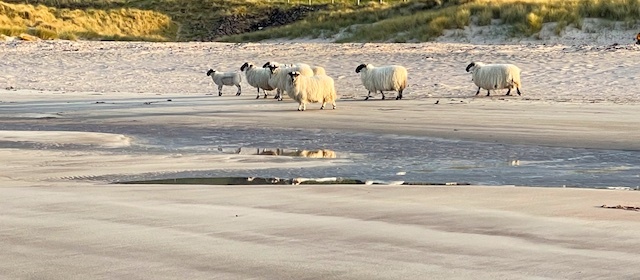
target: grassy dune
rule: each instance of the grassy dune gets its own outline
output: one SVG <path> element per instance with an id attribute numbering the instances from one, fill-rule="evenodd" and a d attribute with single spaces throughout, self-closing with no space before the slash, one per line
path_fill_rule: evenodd
<path id="1" fill-rule="evenodd" d="M 408 0 L 362 1 L 358 7 L 355 0 L 311 0 L 312 5 L 319 7 L 319 11 L 311 13 L 302 20 L 281 27 L 268 27 L 263 30 L 225 37 L 212 37 L 211 33 L 223 17 L 233 16 L 250 18 L 267 12 L 274 8 L 287 9 L 297 5 L 307 5 L 309 0 L 155 0 L 23 0 L 0 0 L 0 34 L 13 36 L 27 34 L 44 39 L 131 40 L 154 41 L 172 41 L 213 40 L 231 42 L 243 42 L 279 38 L 337 38 L 337 42 L 415 42 L 428 41 L 443 34 L 445 29 L 460 29 L 471 24 L 482 26 L 493 24 L 505 24 L 510 36 L 519 37 L 535 36 L 541 29 L 544 23 L 556 22 L 555 30 L 558 35 L 569 25 L 581 29 L 583 18 L 599 18 L 620 22 L 627 28 L 636 27 L 640 18 L 640 0 Z"/>
<path id="2" fill-rule="evenodd" d="M 336 12 L 322 12 L 314 14 L 305 21 L 274 29 L 222 38 L 221 40 L 234 42 L 251 41 L 269 38 L 290 37 L 319 37 L 341 33 L 336 42 L 367 42 L 378 41 L 389 42 L 428 41 L 442 35 L 445 29 L 461 29 L 472 23 L 479 26 L 485 26 L 496 22 L 507 25 L 510 37 L 525 37 L 534 35 L 540 31 L 544 23 L 556 22 L 555 33 L 560 34 L 568 25 L 581 29 L 583 18 L 597 18 L 623 22 L 626 28 L 636 27 L 640 19 L 640 0 L 477 0 L 473 1 L 455 0 L 442 0 L 440 5 L 430 9 L 429 1 L 412 1 L 390 5 L 375 5 L 362 9 L 344 10 Z"/>

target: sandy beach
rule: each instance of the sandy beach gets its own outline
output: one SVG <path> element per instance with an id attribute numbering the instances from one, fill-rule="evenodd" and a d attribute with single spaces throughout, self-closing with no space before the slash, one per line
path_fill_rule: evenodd
<path id="1" fill-rule="evenodd" d="M 480 45 L 454 43 L 376 44 L 271 43 L 267 44 L 70 42 L 0 42 L 0 153 L 2 160 L 0 176 L 0 278 L 93 279 L 626 279 L 640 278 L 640 269 L 633 263 L 640 253 L 640 211 L 601 208 L 602 205 L 640 206 L 640 192 L 632 190 L 483 186 L 297 185 L 238 186 L 184 185 L 116 185 L 104 178 L 141 174 L 168 174 L 187 171 L 305 168 L 335 166 L 346 159 L 299 159 L 155 149 L 145 152 L 137 131 L 160 137 L 210 127 L 276 129 L 411 136 L 533 146 L 583 148 L 639 153 L 640 97 L 636 90 L 640 78 L 639 45 L 530 44 Z M 206 70 L 237 71 L 246 60 L 262 65 L 265 61 L 300 62 L 322 66 L 335 81 L 339 97 L 336 110 L 319 110 L 320 104 L 309 104 L 306 112 L 296 112 L 297 104 L 290 100 L 256 99 L 256 91 L 243 81 L 243 95 L 234 97 L 235 88 L 225 87 L 220 98 Z M 409 72 L 409 85 L 403 100 L 363 100 L 366 94 L 354 69 L 361 63 L 405 65 Z M 465 66 L 472 61 L 516 64 L 522 68 L 523 96 L 504 96 L 505 90 L 478 95 Z"/>

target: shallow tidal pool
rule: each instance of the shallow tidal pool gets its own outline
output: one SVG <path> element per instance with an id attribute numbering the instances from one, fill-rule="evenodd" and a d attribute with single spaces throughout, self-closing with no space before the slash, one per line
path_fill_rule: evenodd
<path id="1" fill-rule="evenodd" d="M 331 166 L 308 168 L 280 168 L 276 165 L 265 169 L 245 170 L 228 169 L 203 171 L 189 171 L 166 174 L 144 174 L 95 178 L 115 182 L 195 178 L 276 178 L 285 180 L 296 178 L 336 178 L 351 182 L 403 184 L 457 184 L 537 186 L 560 187 L 585 187 L 596 188 L 617 187 L 637 189 L 640 184 L 640 151 L 626 151 L 564 148 L 448 140 L 425 137 L 338 132 L 326 130 L 276 129 L 236 127 L 191 128 L 187 127 L 135 126 L 112 126 L 90 127 L 93 132 L 117 133 L 131 136 L 136 139 L 133 146 L 115 152 L 132 153 L 203 153 L 240 154 L 261 157 L 280 157 L 284 161 L 332 161 Z M 86 126 L 81 129 L 75 125 L 46 126 L 46 130 L 87 130 Z M 0 146 L 28 148 L 28 144 L 4 143 L 0 142 Z M 65 149 L 82 149 L 83 147 L 61 146 L 46 148 Z M 1 129 L 25 129 L 24 125 L 18 128 L 7 124 Z M 29 130 L 45 129 L 30 126 Z"/>

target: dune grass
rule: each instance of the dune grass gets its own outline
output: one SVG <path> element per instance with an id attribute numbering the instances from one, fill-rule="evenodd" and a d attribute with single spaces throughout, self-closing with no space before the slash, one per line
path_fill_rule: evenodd
<path id="1" fill-rule="evenodd" d="M 336 38 L 336 42 L 419 42 L 432 40 L 450 29 L 461 29 L 472 24 L 483 26 L 499 23 L 506 26 L 510 36 L 519 37 L 536 36 L 545 23 L 555 22 L 555 34 L 560 34 L 569 26 L 581 29 L 584 18 L 598 18 L 625 23 L 626 28 L 637 26 L 640 15 L 640 0 L 406 0 L 361 0 L 361 5 L 356 5 L 356 0 L 311 0 L 311 4 L 321 8 L 316 12 L 310 13 L 302 20 L 282 27 L 270 27 L 260 31 L 217 38 L 212 37 L 212 31 L 223 17 L 260 15 L 274 8 L 288 9 L 296 5 L 307 5 L 309 0 L 91 0 L 0 0 L 0 34 L 15 36 L 19 34 L 28 34 L 44 39 L 130 40 L 155 41 L 214 40 L 228 42 L 245 42 L 279 38 Z"/>
<path id="2" fill-rule="evenodd" d="M 328 37 L 341 33 L 335 42 L 418 42 L 429 41 L 441 35 L 448 29 L 461 29 L 472 23 L 481 26 L 489 25 L 496 21 L 508 27 L 510 37 L 528 37 L 540 32 L 544 23 L 556 22 L 555 33 L 560 34 L 568 25 L 581 29 L 583 18 L 599 18 L 614 21 L 623 21 L 627 27 L 637 26 L 640 15 L 640 0 L 484 0 L 462 1 L 440 1 L 439 5 L 431 7 L 424 1 L 412 1 L 387 5 L 376 5 L 365 8 L 316 13 L 306 20 L 284 27 L 222 38 L 220 40 L 233 42 L 254 41 L 271 38 Z"/>

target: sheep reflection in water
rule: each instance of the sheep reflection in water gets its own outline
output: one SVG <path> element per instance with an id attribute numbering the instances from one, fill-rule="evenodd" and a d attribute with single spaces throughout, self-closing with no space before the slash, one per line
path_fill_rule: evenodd
<path id="1" fill-rule="evenodd" d="M 219 148 L 218 150 L 225 153 L 229 153 L 247 155 L 266 155 L 285 156 L 296 157 L 319 158 L 337 158 L 336 153 L 332 150 L 325 149 L 313 150 L 303 150 L 283 149 L 275 148 L 277 149 L 263 148 L 247 148 L 227 149 Z"/>
<path id="2" fill-rule="evenodd" d="M 315 150 L 297 150 L 275 149 L 259 149 L 258 155 L 268 155 L 287 156 L 296 157 L 319 158 L 336 158 L 336 155 L 334 151 L 325 149 Z"/>

